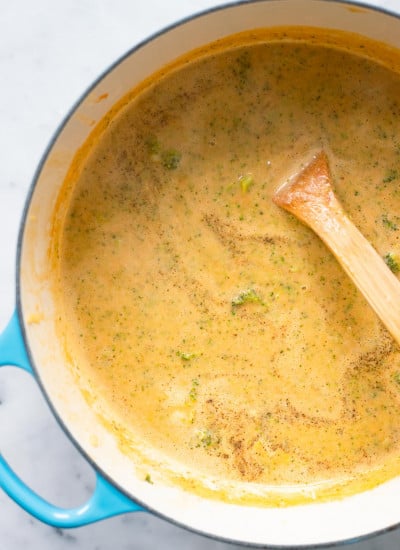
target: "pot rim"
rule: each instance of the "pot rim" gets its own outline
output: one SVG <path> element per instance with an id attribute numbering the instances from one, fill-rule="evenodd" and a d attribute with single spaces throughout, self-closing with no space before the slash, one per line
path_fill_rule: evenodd
<path id="1" fill-rule="evenodd" d="M 374 537 L 392 532 L 400 527 L 400 517 L 398 522 L 384 528 L 352 538 L 342 539 L 322 543 L 291 545 L 269 544 L 241 541 L 218 535 L 191 526 L 177 520 L 143 502 L 114 480 L 91 458 L 68 428 L 53 404 L 52 400 L 45 387 L 31 351 L 22 309 L 20 272 L 21 274 L 22 251 L 25 229 L 29 208 L 39 179 L 44 166 L 57 140 L 79 107 L 100 82 L 129 57 L 159 37 L 194 20 L 199 19 L 212 13 L 249 4 L 268 3 L 277 0 L 231 0 L 219 5 L 210 7 L 181 18 L 153 33 L 133 46 L 104 69 L 94 81 L 85 89 L 71 106 L 54 131 L 38 163 L 31 180 L 25 201 L 19 225 L 16 254 L 15 286 L 16 290 L 16 309 L 24 345 L 35 379 L 46 402 L 53 416 L 66 436 L 90 466 L 123 494 L 141 506 L 143 509 L 170 523 L 193 533 L 215 540 L 250 548 L 262 548 L 274 550 L 313 550 L 321 548 L 334 548 L 353 543 L 365 541 Z M 310 0 L 314 2 L 322 2 L 347 5 L 378 12 L 400 20 L 400 11 L 396 13 L 385 7 L 373 5 L 360 0 Z"/>

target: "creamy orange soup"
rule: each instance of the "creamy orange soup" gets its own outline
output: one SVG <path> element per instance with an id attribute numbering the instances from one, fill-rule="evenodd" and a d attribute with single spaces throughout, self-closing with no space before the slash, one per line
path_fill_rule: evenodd
<path id="1" fill-rule="evenodd" d="M 274 504 L 337 496 L 372 486 L 400 472 L 400 350 L 328 250 L 310 230 L 271 202 L 274 189 L 300 168 L 311 152 L 323 148 L 329 157 L 336 192 L 353 221 L 396 273 L 400 267 L 400 78 L 394 53 L 353 36 L 297 29 L 242 35 L 194 53 L 132 93 L 98 129 L 66 182 L 58 214 L 69 204 L 55 238 L 60 254 L 55 254 L 57 298 L 64 314 L 60 326 L 81 387 L 134 462 L 142 464 L 142 478 L 155 483 L 169 479 L 199 492 L 228 499 Z"/>

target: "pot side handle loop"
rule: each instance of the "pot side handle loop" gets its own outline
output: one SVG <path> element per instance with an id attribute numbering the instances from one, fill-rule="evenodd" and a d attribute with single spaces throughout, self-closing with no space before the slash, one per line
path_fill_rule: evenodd
<path id="1" fill-rule="evenodd" d="M 33 372 L 26 352 L 19 321 L 17 311 L 15 311 L 5 329 L 0 335 L 0 367 L 7 365 L 15 366 L 23 369 L 33 375 Z"/>
<path id="2" fill-rule="evenodd" d="M 0 484 L 4 490 L 12 499 L 29 513 L 43 522 L 58 528 L 71 528 L 84 526 L 120 514 L 143 510 L 140 506 L 121 493 L 99 474 L 97 474 L 96 487 L 92 497 L 82 506 L 71 509 L 65 509 L 53 506 L 34 492 L 18 478 L 0 454 Z"/>
<path id="3" fill-rule="evenodd" d="M 96 471 L 96 485 L 94 493 L 85 504 L 77 508 L 65 509 L 54 506 L 38 495 L 23 482 L 10 467 L 0 452 L 0 487 L 18 504 L 29 513 L 43 522 L 58 528 L 68 528 L 84 526 L 123 513 L 145 510 L 122 493 Z M 17 313 L 15 312 L 0 337 L 0 366 L 11 365 L 21 368 L 33 374 L 25 348 Z"/>

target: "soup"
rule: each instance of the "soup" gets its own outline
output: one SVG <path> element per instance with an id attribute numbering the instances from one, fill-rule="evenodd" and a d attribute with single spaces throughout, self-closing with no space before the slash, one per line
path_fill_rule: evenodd
<path id="1" fill-rule="evenodd" d="M 59 328 L 83 391 L 148 482 L 177 482 L 189 489 L 226 500 L 281 504 L 338 496 L 370 487 L 400 473 L 400 355 L 398 347 L 325 246 L 310 230 L 271 202 L 274 189 L 299 169 L 312 152 L 322 148 L 328 153 L 336 192 L 350 217 L 395 272 L 400 268 L 396 255 L 400 253 L 400 76 L 395 53 L 353 35 L 289 28 L 241 34 L 191 54 L 152 78 L 122 102 L 96 129 L 66 180 L 57 210 L 63 221 L 54 234 L 55 291 L 62 315 Z"/>

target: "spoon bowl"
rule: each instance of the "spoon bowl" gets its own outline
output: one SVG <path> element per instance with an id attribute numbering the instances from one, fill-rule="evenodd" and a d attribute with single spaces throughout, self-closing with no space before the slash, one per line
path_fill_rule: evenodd
<path id="1" fill-rule="evenodd" d="M 398 344 L 400 344 L 400 282 L 374 248 L 349 219 L 334 192 L 327 155 L 322 151 L 315 155 L 300 173 L 276 190 L 273 197 L 274 203 L 291 213 L 308 226 L 319 236 L 332 252 L 350 278 L 363 295 Z"/>

